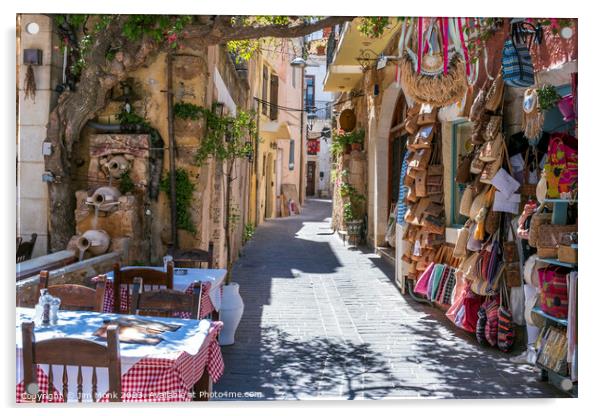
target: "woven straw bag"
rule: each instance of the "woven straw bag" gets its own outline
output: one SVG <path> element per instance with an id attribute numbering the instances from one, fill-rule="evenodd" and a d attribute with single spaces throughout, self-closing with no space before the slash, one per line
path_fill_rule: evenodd
<path id="1" fill-rule="evenodd" d="M 542 225 L 551 223 L 552 215 L 551 213 L 534 213 L 531 218 L 529 229 L 529 234 L 528 243 L 531 247 L 536 248 L 538 244 L 539 230 Z"/>
<path id="2" fill-rule="evenodd" d="M 503 154 L 502 155 L 503 150 L 504 138 L 502 133 L 498 133 L 494 139 L 486 142 L 482 146 L 479 152 L 479 159 L 486 163 L 493 162 L 497 160 L 501 161 Z"/>
<path id="3" fill-rule="evenodd" d="M 502 102 L 504 94 L 504 83 L 501 70 L 500 71 L 493 82 L 487 94 L 485 107 L 487 111 L 495 112 L 500 106 Z"/>
<path id="4" fill-rule="evenodd" d="M 490 116 L 489 120 L 486 125 L 485 130 L 485 140 L 493 140 L 497 138 L 497 136 L 501 129 L 503 118 L 502 116 Z"/>
<path id="5" fill-rule="evenodd" d="M 474 185 L 471 184 L 466 187 L 462 195 L 459 209 L 459 213 L 464 216 L 469 217 L 470 215 L 470 211 L 475 194 Z"/>
<path id="6" fill-rule="evenodd" d="M 540 258 L 557 258 L 559 245 L 563 234 L 577 232 L 577 225 L 566 225 L 544 224 L 539 227 L 537 243 L 537 253 Z"/>

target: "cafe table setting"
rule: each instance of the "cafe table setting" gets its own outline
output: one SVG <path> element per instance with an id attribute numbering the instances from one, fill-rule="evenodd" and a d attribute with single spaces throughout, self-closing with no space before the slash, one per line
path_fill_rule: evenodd
<path id="1" fill-rule="evenodd" d="M 35 342 L 58 338 L 74 338 L 102 343 L 107 341 L 102 336 L 102 329 L 113 323 L 119 325 L 119 352 L 121 359 L 121 400 L 127 402 L 190 401 L 193 387 L 207 371 L 211 382 L 216 382 L 223 374 L 224 364 L 217 338 L 223 324 L 218 321 L 141 316 L 66 310 L 59 312 L 58 320 L 48 326 L 36 323 L 34 332 Z M 18 307 L 16 311 L 16 402 L 27 402 L 23 380 L 23 343 L 21 329 L 22 323 L 34 321 L 35 309 Z M 40 402 L 63 401 L 58 381 L 63 380 L 63 365 L 56 365 L 52 367 L 54 393 L 50 396 L 42 395 Z M 48 392 L 48 366 L 40 364 L 37 368 L 38 391 Z M 108 392 L 108 369 L 99 367 L 96 372 L 99 393 Z M 76 367 L 67 366 L 68 386 L 69 395 L 76 391 L 79 375 Z M 148 329 L 138 333 L 121 331 L 121 327 L 132 327 L 137 325 Z M 91 368 L 81 367 L 84 382 L 89 382 L 93 375 Z M 107 395 L 100 394 L 100 402 L 108 401 Z M 92 397 L 84 397 L 84 402 L 92 401 Z"/>
<path id="2" fill-rule="evenodd" d="M 174 268 L 173 289 L 188 293 L 192 293 L 194 283 L 198 281 L 202 283 L 201 302 L 201 317 L 205 317 L 210 316 L 213 312 L 217 312 L 221 309 L 222 292 L 227 270 L 223 269 L 180 268 L 179 268 Z M 114 276 L 113 272 L 107 273 L 106 289 L 103 307 L 103 312 L 113 312 L 113 292 L 114 288 L 113 281 Z M 125 287 L 121 288 L 121 313 L 127 313 L 129 307 L 130 295 Z M 163 267 L 142 266 L 141 268 L 163 271 Z M 132 267 L 124 267 L 124 271 Z"/>

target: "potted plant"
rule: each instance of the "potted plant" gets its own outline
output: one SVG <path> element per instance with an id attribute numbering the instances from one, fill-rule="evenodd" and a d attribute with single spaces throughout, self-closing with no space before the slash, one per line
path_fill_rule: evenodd
<path id="1" fill-rule="evenodd" d="M 561 98 L 556 89 L 556 88 L 551 85 L 547 84 L 537 89 L 537 95 L 539 107 L 541 111 L 549 110 L 555 107 Z"/>
<path id="2" fill-rule="evenodd" d="M 349 142 L 351 145 L 351 150 L 354 151 L 354 150 L 361 151 L 363 146 L 364 140 L 365 132 L 362 128 L 353 132 L 349 133 L 349 139 L 348 137 Z"/>

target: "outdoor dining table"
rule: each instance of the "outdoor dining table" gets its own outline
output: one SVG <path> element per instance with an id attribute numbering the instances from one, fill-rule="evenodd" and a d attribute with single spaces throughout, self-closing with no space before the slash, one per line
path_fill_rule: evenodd
<path id="1" fill-rule="evenodd" d="M 154 317 L 144 316 L 143 319 L 179 325 L 178 330 L 161 333 L 162 341 L 155 345 L 149 345 L 120 342 L 122 401 L 140 402 L 191 401 L 191 388 L 200 386 L 201 377 L 207 385 L 204 390 L 209 391 L 210 382 L 216 382 L 223 374 L 224 364 L 217 338 L 223 324 L 218 321 Z M 103 339 L 93 334 L 103 325 L 103 321 L 133 316 L 82 311 L 59 311 L 59 319 L 56 325 L 44 326 L 35 325 L 35 342 L 56 338 L 69 337 L 105 343 Z M 16 402 L 24 402 L 22 342 L 21 323 L 34 320 L 34 309 L 18 307 L 16 311 Z M 38 365 L 38 390 L 46 393 L 48 386 L 48 365 Z M 104 368 L 97 368 L 98 393 L 108 391 L 108 370 Z M 77 366 L 66 366 L 69 383 L 69 392 L 77 392 Z M 52 397 L 43 396 L 41 401 L 63 401 L 59 393 L 61 385 L 54 385 L 55 391 Z M 63 370 L 62 366 L 53 366 L 53 380 L 62 380 Z M 92 368 L 82 368 L 83 381 L 89 385 L 92 375 Z M 84 397 L 82 401 L 92 401 L 91 397 Z M 106 396 L 98 401 L 108 401 Z"/>
<path id="2" fill-rule="evenodd" d="M 202 283 L 201 300 L 201 317 L 210 317 L 216 321 L 221 305 L 222 291 L 227 271 L 226 269 L 177 268 L 174 269 L 173 288 L 177 290 L 192 293 L 193 284 L 196 280 Z M 107 274 L 107 283 L 103 307 L 103 311 L 108 313 L 113 312 L 113 292 L 114 288 L 113 283 L 113 271 Z M 123 287 L 121 291 L 121 312 L 125 313 L 129 312 L 129 294 L 126 287 Z M 163 267 L 143 266 L 139 268 L 145 268 L 163 271 Z M 126 270 L 133 267 L 125 267 L 122 269 Z"/>

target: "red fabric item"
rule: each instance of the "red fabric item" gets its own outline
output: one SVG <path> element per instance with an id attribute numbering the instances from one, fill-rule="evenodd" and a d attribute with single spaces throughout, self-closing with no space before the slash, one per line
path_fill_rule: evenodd
<path id="1" fill-rule="evenodd" d="M 211 282 L 203 282 L 201 290 L 201 317 L 208 317 L 215 309 L 211 301 L 209 294 L 211 287 Z M 103 305 L 103 313 L 113 313 L 114 302 L 113 299 L 113 289 L 114 291 L 113 281 L 109 280 L 106 283 L 105 295 Z M 130 297 L 126 287 L 122 287 L 121 290 L 120 307 L 120 311 L 116 312 L 125 314 L 129 313 L 129 309 Z M 190 314 L 186 313 L 180 313 L 175 315 L 182 318 L 190 318 Z M 193 286 L 191 285 L 186 289 L 185 293 L 192 294 L 193 292 Z"/>
<path id="2" fill-rule="evenodd" d="M 203 346 L 194 356 L 183 351 L 179 356 L 144 358 L 138 362 L 121 377 L 122 391 L 122 401 L 127 402 L 164 402 L 191 401 L 189 393 L 197 379 L 198 381 L 206 370 L 214 383 L 223 375 L 224 363 L 217 337 L 223 326 L 222 322 L 217 321 L 212 323 L 208 336 L 208 340 L 204 342 Z M 63 398 L 54 385 L 53 393 L 50 397 L 46 395 L 41 396 L 41 403 L 64 402 Z M 48 377 L 38 365 L 37 372 L 40 392 L 45 392 L 48 388 Z M 16 387 L 16 403 L 28 402 L 22 381 Z M 98 401 L 107 402 L 109 398 L 106 394 Z"/>
<path id="3" fill-rule="evenodd" d="M 478 318 L 478 311 L 483 300 L 482 296 L 478 295 L 469 290 L 464 299 L 463 303 L 465 310 L 465 314 L 462 322 L 462 326 L 466 331 L 474 333 L 476 330 L 476 326 Z"/>

